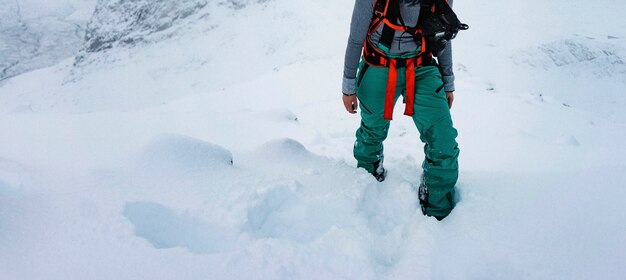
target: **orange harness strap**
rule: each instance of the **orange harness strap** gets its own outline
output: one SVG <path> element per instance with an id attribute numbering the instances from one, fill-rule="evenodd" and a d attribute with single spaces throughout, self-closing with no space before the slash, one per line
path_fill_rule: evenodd
<path id="1" fill-rule="evenodd" d="M 407 60 L 406 73 L 406 100 L 405 115 L 409 116 L 413 116 L 414 112 L 415 88 L 415 58 Z"/>
<path id="2" fill-rule="evenodd" d="M 386 88 L 386 95 L 384 111 L 384 120 L 392 120 L 394 100 L 395 98 L 395 92 L 397 81 L 397 76 L 396 59 L 390 59 L 387 87 Z"/>
<path id="3" fill-rule="evenodd" d="M 384 112 L 384 120 L 392 120 L 393 116 L 393 109 L 395 98 L 395 94 L 397 82 L 397 75 L 398 59 L 393 59 L 389 58 L 389 67 L 388 80 L 386 88 L 386 94 Z M 406 83 L 406 105 L 404 114 L 408 116 L 413 116 L 414 112 L 415 88 L 415 76 L 416 58 L 407 58 L 401 66 L 405 67 Z"/>

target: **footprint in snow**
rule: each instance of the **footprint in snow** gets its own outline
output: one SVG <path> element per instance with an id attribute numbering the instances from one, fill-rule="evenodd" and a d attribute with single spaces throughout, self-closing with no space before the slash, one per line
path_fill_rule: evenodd
<path id="1" fill-rule="evenodd" d="M 319 238 L 334 226 L 340 226 L 345 223 L 353 223 L 353 218 L 348 218 L 341 213 L 352 213 L 350 201 L 325 198 L 316 199 L 298 195 L 298 189 L 303 187 L 299 182 L 295 181 L 288 185 L 278 186 L 270 190 L 262 196 L 261 201 L 256 205 L 248 209 L 247 220 L 241 229 L 258 238 L 266 238 L 285 239 L 303 243 L 309 243 Z"/>
<path id="2" fill-rule="evenodd" d="M 133 224 L 135 235 L 144 239 L 151 243 L 156 249 L 165 249 L 177 247 L 185 248 L 194 253 L 204 254 L 215 253 L 227 250 L 235 244 L 235 235 L 227 230 L 207 223 L 185 214 L 180 214 L 176 213 L 167 207 L 158 203 L 148 202 L 133 202 L 126 204 L 123 211 L 123 215 Z"/>

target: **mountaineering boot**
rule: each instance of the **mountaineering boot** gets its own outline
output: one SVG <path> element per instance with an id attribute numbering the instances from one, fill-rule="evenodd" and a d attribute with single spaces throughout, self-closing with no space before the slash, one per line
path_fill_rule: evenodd
<path id="1" fill-rule="evenodd" d="M 382 182 L 385 180 L 386 176 L 386 171 L 383 167 L 382 162 L 383 164 L 382 158 L 381 160 L 375 163 L 374 166 L 374 171 L 372 174 L 376 179 L 377 181 Z"/>
<path id="2" fill-rule="evenodd" d="M 435 218 L 439 221 L 440 221 L 447 217 L 447 215 L 443 216 L 430 215 L 426 213 L 426 210 L 429 206 L 428 200 L 429 196 L 428 188 L 427 188 L 425 183 L 423 182 L 419 185 L 418 194 L 419 201 L 423 215 L 427 216 L 431 216 Z"/>
<path id="3" fill-rule="evenodd" d="M 419 201 L 421 208 L 423 214 L 426 215 L 426 209 L 428 206 L 428 190 L 424 182 L 422 182 L 419 187 L 418 191 L 418 195 Z"/>

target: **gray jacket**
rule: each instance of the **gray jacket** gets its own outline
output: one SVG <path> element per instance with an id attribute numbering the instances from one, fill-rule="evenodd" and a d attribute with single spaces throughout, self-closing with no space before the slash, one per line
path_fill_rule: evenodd
<path id="1" fill-rule="evenodd" d="M 344 70 L 342 89 L 343 93 L 350 95 L 355 94 L 355 82 L 358 66 L 362 52 L 362 48 L 366 38 L 368 29 L 371 22 L 374 8 L 374 0 L 356 0 L 351 22 L 350 30 L 350 34 L 345 55 Z M 454 91 L 454 79 L 451 44 L 449 41 L 447 46 L 438 57 L 438 61 L 443 77 L 445 91 Z M 411 35 L 396 32 L 390 51 L 391 53 L 398 54 L 416 51 L 419 47 L 414 41 Z M 403 19 L 407 26 L 416 26 L 420 11 L 419 0 L 401 0 L 400 10 Z M 372 36 L 371 40 L 374 44 L 378 42 L 382 33 L 382 25 Z M 447 2 L 452 5 L 453 0 Z"/>

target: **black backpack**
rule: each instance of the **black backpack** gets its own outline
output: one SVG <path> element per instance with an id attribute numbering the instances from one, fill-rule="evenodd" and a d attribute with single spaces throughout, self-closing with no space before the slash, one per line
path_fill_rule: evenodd
<path id="1" fill-rule="evenodd" d="M 468 25 L 460 22 L 457 16 L 447 2 L 443 0 L 421 0 L 421 6 L 418 26 L 422 31 L 422 35 L 426 37 L 431 51 L 433 54 L 437 54 L 443 50 L 448 42 L 456 37 L 459 31 L 469 29 Z"/>

